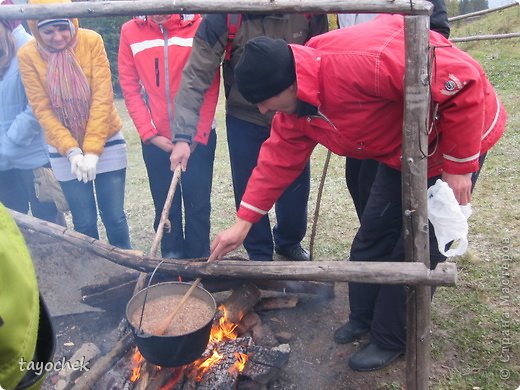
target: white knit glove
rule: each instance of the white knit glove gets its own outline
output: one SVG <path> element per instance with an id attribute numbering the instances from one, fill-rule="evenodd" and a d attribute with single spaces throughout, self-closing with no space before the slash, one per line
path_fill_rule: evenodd
<path id="1" fill-rule="evenodd" d="M 82 173 L 84 161 L 84 157 L 81 149 L 76 147 L 77 148 L 71 148 L 67 153 L 67 157 L 70 163 L 71 167 L 71 174 L 79 181 L 81 181 L 83 175 Z"/>
<path id="2" fill-rule="evenodd" d="M 88 153 L 84 155 L 83 172 L 83 179 L 84 183 L 88 182 L 89 181 L 93 181 L 96 177 L 97 161 L 98 163 L 99 158 L 97 155 Z"/>

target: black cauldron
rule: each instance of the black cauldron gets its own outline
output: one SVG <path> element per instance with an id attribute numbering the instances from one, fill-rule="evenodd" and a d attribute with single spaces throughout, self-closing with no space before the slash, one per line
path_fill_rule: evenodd
<path id="1" fill-rule="evenodd" d="M 148 301 L 164 296 L 175 295 L 182 297 L 192 285 L 190 283 L 176 282 L 165 282 L 153 285 L 142 290 L 132 297 L 128 303 L 126 309 L 126 317 L 132 328 L 136 344 L 143 357 L 149 362 L 155 365 L 166 367 L 176 367 L 191 363 L 201 356 L 207 346 L 209 340 L 213 319 L 208 317 L 208 322 L 202 327 L 190 333 L 176 336 L 158 335 L 153 335 L 145 333 L 139 330 L 139 323 L 134 324 L 130 321 L 134 313 L 138 311 L 140 317 L 145 299 Z M 214 314 L 216 311 L 216 302 L 210 293 L 198 285 L 190 296 L 200 299 L 212 307 Z"/>

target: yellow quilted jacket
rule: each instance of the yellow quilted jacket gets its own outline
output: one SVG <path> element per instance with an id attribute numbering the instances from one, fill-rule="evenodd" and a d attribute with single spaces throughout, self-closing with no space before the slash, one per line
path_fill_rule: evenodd
<path id="1" fill-rule="evenodd" d="M 37 47 L 38 44 L 43 44 L 37 27 L 37 20 L 28 21 L 29 28 L 35 38 L 23 46 L 18 53 L 20 71 L 29 101 L 36 117 L 44 130 L 47 143 L 53 146 L 64 156 L 69 149 L 80 146 L 84 153 L 91 153 L 100 155 L 103 151 L 106 140 L 115 134 L 123 126 L 115 107 L 109 64 L 102 38 L 99 34 L 91 30 L 79 28 L 78 19 L 72 19 L 76 28 L 77 44 L 74 50 L 77 59 L 89 83 L 92 93 L 89 119 L 88 121 L 83 145 L 79 145 L 68 130 L 60 121 L 53 111 L 48 93 L 47 82 L 47 64 L 41 57 Z M 29 4 L 70 3 L 70 0 L 30 0 Z"/>

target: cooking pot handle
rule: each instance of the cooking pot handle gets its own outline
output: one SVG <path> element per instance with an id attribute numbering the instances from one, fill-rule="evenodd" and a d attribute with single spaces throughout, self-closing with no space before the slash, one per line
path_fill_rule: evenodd
<path id="1" fill-rule="evenodd" d="M 153 271 L 149 279 L 148 284 L 146 288 L 145 294 L 141 311 L 140 319 L 138 328 L 136 333 L 139 337 L 143 337 L 144 332 L 142 330 L 142 324 L 145 307 L 147 300 L 148 292 L 153 278 L 155 274 L 158 269 L 166 259 L 162 259 Z"/>

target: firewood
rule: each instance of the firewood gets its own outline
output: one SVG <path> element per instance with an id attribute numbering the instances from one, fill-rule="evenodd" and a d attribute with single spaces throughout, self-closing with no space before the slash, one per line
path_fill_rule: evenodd
<path id="1" fill-rule="evenodd" d="M 244 370 L 241 375 L 255 381 L 263 384 L 267 384 L 279 375 L 281 368 L 283 368 L 289 359 L 290 348 L 282 348 L 282 346 L 270 349 L 260 346 L 253 346 L 248 349 L 248 361 Z"/>
<path id="2" fill-rule="evenodd" d="M 270 326 L 262 323 L 258 323 L 260 324 L 255 325 L 251 330 L 252 337 L 255 343 L 260 346 L 269 347 L 273 347 L 279 344 L 277 340 L 275 335 Z"/>
<path id="3" fill-rule="evenodd" d="M 88 305 L 100 308 L 104 308 L 108 309 L 114 306 L 114 302 L 120 303 L 122 301 L 127 301 L 131 298 L 137 278 L 137 274 L 132 272 L 109 278 L 108 282 L 100 284 L 81 287 L 82 302 Z"/>
<path id="4" fill-rule="evenodd" d="M 284 296 L 286 297 L 263 298 L 258 305 L 255 306 L 255 310 L 264 311 L 278 309 L 287 309 L 296 307 L 298 301 L 298 297 L 294 296 Z"/>
<path id="5" fill-rule="evenodd" d="M 244 316 L 240 322 L 237 328 L 238 335 L 242 335 L 248 332 L 256 325 L 262 322 L 259 316 L 256 312 L 252 311 L 251 311 Z"/>
<path id="6" fill-rule="evenodd" d="M 252 283 L 244 284 L 239 288 L 235 289 L 228 298 L 223 304 L 226 309 L 227 320 L 234 323 L 239 323 L 244 316 L 245 315 L 250 312 L 259 301 L 261 296 L 260 290 Z"/>
<path id="7" fill-rule="evenodd" d="M 268 290 L 279 291 L 287 293 L 293 293 L 312 294 L 317 295 L 326 299 L 334 298 L 335 295 L 333 282 L 324 282 L 302 281 L 265 280 L 258 280 L 253 282 L 262 290 Z"/>
<path id="8" fill-rule="evenodd" d="M 219 343 L 213 347 L 221 358 L 211 366 L 207 370 L 202 377 L 200 382 L 197 383 L 197 390 L 226 390 L 235 388 L 235 386 L 239 372 L 234 367 L 239 360 L 239 354 L 247 355 L 250 344 L 250 338 L 244 337 Z M 213 354 L 213 348 L 208 348 L 203 355 L 208 357 Z M 192 376 L 191 381 L 195 380 Z"/>

